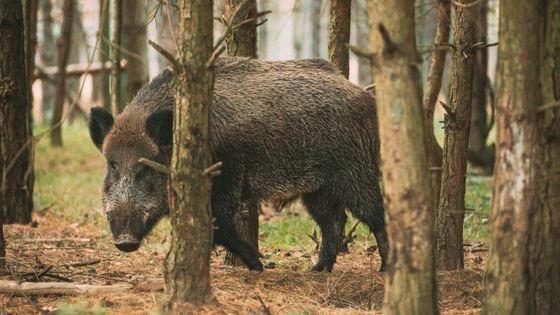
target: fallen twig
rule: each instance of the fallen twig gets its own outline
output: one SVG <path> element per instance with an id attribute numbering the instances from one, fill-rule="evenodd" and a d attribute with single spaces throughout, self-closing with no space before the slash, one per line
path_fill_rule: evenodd
<path id="1" fill-rule="evenodd" d="M 271 312 L 269 307 L 265 304 L 261 297 L 257 294 L 256 296 L 260 303 L 263 308 L 263 310 L 264 314 L 268 315 L 272 315 L 272 312 Z"/>
<path id="2" fill-rule="evenodd" d="M 25 238 L 23 239 L 19 239 L 20 242 L 32 243 L 36 243 L 67 242 L 89 242 L 92 240 L 89 238 Z"/>
<path id="3" fill-rule="evenodd" d="M 30 296 L 53 295 L 77 295 L 88 294 L 111 293 L 122 293 L 132 291 L 158 291 L 163 290 L 164 284 L 163 279 L 150 279 L 136 280 L 114 285 L 97 285 L 81 284 L 62 282 L 21 282 L 5 280 L 0 280 L 0 294 L 4 294 Z"/>
<path id="4" fill-rule="evenodd" d="M 85 261 L 72 263 L 60 265 L 60 267 L 81 267 L 88 266 L 100 263 L 102 261 L 98 259 L 92 259 Z"/>

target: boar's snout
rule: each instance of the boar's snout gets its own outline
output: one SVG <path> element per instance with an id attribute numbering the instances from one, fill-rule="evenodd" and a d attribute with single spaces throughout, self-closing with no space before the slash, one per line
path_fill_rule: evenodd
<path id="1" fill-rule="evenodd" d="M 137 250 L 140 246 L 140 241 L 130 234 L 123 234 L 119 236 L 118 236 L 115 241 L 114 243 L 116 247 L 120 250 L 124 252 L 132 252 Z"/>

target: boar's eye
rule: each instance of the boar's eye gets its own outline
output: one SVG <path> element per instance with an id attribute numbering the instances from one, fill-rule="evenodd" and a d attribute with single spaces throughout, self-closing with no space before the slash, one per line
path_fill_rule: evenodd
<path id="1" fill-rule="evenodd" d="M 136 170 L 135 173 L 135 178 L 138 180 L 145 176 L 149 171 L 150 169 L 148 166 L 144 165 L 139 165 Z"/>
<path id="2" fill-rule="evenodd" d="M 110 160 L 108 163 L 110 171 L 111 170 L 112 171 L 116 171 L 117 169 L 117 163 L 114 161 Z"/>

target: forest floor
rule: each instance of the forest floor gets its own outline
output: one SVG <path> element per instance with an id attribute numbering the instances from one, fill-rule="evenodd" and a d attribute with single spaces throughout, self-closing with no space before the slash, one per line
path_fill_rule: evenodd
<path id="1" fill-rule="evenodd" d="M 42 276 L 38 281 L 58 281 L 69 280 L 79 283 L 102 285 L 124 283 L 135 277 L 161 277 L 163 260 L 168 246 L 169 223 L 165 220 L 158 225 L 137 252 L 128 254 L 118 251 L 113 245 L 107 222 L 100 210 L 100 186 L 105 170 L 105 161 L 90 142 L 86 129 L 81 123 L 64 128 L 65 147 L 52 149 L 45 138 L 38 143 L 35 157 L 36 163 L 35 211 L 32 224 L 5 226 L 8 274 L 1 275 L 1 279 L 30 280 L 47 269 L 46 275 L 56 275 L 59 279 Z M 316 259 L 315 242 L 309 237 L 318 227 L 300 208 L 296 207 L 279 213 L 267 212 L 260 218 L 260 248 L 264 256 L 263 262 L 267 269 L 262 273 L 249 272 L 245 267 L 231 267 L 223 264 L 224 250 L 217 247 L 212 257 L 211 286 L 217 303 L 208 307 L 208 313 L 239 314 L 360 314 L 380 311 L 383 299 L 384 274 L 377 272 L 380 262 L 374 240 L 361 223 L 356 230 L 357 238 L 350 246 L 350 252 L 340 256 L 332 273 L 315 273 L 308 271 Z M 471 209 L 466 216 L 464 237 L 467 244 L 464 271 L 438 272 L 439 306 L 443 314 L 477 314 L 481 311 L 486 254 L 487 221 L 491 195 L 491 179 L 469 172 L 467 191 L 467 208 Z M 0 295 L 0 314 L 155 314 L 165 299 L 163 291 L 152 291 L 72 296 L 55 296 L 39 297 Z M 350 220 L 347 229 L 355 222 Z"/>

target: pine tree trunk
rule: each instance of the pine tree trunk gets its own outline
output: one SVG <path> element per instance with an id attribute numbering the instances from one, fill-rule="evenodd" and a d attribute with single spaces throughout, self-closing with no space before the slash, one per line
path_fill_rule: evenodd
<path id="1" fill-rule="evenodd" d="M 531 241 L 537 254 L 532 261 L 538 265 L 532 269 L 535 273 L 533 277 L 536 284 L 535 301 L 535 314 L 560 314 L 560 262 L 560 207 L 560 108 L 544 111 L 544 130 L 541 141 L 543 148 L 543 159 L 540 178 L 542 185 L 539 197 L 542 201 L 540 212 L 541 216 L 536 217 L 537 222 L 533 222 L 532 237 Z M 548 104 L 560 101 L 560 37 L 560 1 L 547 1 L 546 14 L 542 18 L 546 16 L 542 64 L 541 83 L 543 103 Z"/>
<path id="2" fill-rule="evenodd" d="M 422 118 L 422 112 L 419 71 L 413 60 L 418 60 L 415 36 L 414 0 L 402 0 L 390 2 L 381 0 L 373 0 L 369 16 L 372 20 L 371 48 L 377 55 L 377 63 L 372 72 L 376 86 L 377 109 L 380 123 L 379 129 L 384 186 L 386 219 L 390 248 L 383 314 L 437 314 L 435 274 L 433 255 L 434 244 L 433 223 L 433 213 L 427 156 Z"/>
<path id="3" fill-rule="evenodd" d="M 56 85 L 55 106 L 53 116 L 51 122 L 51 144 L 54 146 L 62 146 L 63 143 L 61 131 L 62 119 L 64 108 L 66 81 L 66 76 L 65 71 L 69 56 L 70 51 L 73 17 L 75 10 L 75 4 L 74 0 L 64 0 L 63 5 L 63 19 L 60 36 L 57 42 L 58 60 L 58 71 L 56 81 Z"/>
<path id="4" fill-rule="evenodd" d="M 101 30 L 101 38 L 99 43 L 98 58 L 103 64 L 110 60 L 110 54 L 111 52 L 109 42 L 110 35 L 109 28 L 110 28 L 109 9 L 110 0 L 100 0 L 99 15 L 99 23 L 102 23 Z M 110 74 L 106 71 L 102 71 L 100 74 L 101 80 L 102 105 L 107 111 L 111 111 L 110 79 Z"/>
<path id="5" fill-rule="evenodd" d="M 123 14 L 123 0 L 113 0 L 112 7 L 112 26 L 111 33 L 112 31 L 111 54 L 111 60 L 113 65 L 111 77 L 111 88 L 110 92 L 111 96 L 111 112 L 115 117 L 122 111 L 121 100 L 121 66 L 120 68 L 121 53 L 120 49 L 122 45 L 122 36 Z"/>
<path id="6" fill-rule="evenodd" d="M 451 90 L 449 109 L 445 116 L 444 123 L 445 135 L 443 151 L 441 189 L 439 197 L 438 208 L 436 220 L 436 262 L 438 269 L 447 270 L 462 269 L 464 265 L 463 256 L 463 224 L 465 208 L 465 199 L 467 156 L 472 96 L 472 87 L 475 57 L 476 51 L 472 51 L 471 47 L 475 42 L 474 21 L 472 8 L 453 4 L 453 27 L 454 47 L 452 55 Z M 468 4 L 472 0 L 459 0 L 463 4 Z"/>
<path id="7" fill-rule="evenodd" d="M 130 101 L 141 87 L 149 81 L 147 50 L 147 22 L 145 10 L 145 0 L 124 0 L 124 6 L 126 9 L 126 14 L 124 14 L 124 48 L 136 55 L 127 55 L 127 66 L 126 70 L 127 78 L 127 93 L 126 102 Z"/>
<path id="8" fill-rule="evenodd" d="M 2 0 L 0 4 L 0 164 L 2 171 L 0 181 L 0 196 L 2 208 L 0 208 L 4 224 L 18 223 L 25 224 L 30 222 L 33 205 L 32 195 L 33 189 L 32 138 L 30 125 L 31 119 L 31 108 L 28 102 L 28 90 L 30 82 L 27 76 L 24 34 L 24 25 L 23 10 L 20 1 Z"/>
<path id="9" fill-rule="evenodd" d="M 235 225 L 241 239 L 248 243 L 258 250 L 259 210 L 259 204 L 243 204 L 241 208 L 237 212 L 235 216 Z M 227 39 L 227 51 L 229 56 L 235 56 L 256 57 L 256 21 L 255 20 L 242 26 Z M 256 0 L 251 0 L 237 13 L 236 18 L 233 22 L 234 25 L 248 19 L 256 17 Z M 243 2 L 242 0 L 225 0 L 225 15 L 228 18 L 239 4 Z M 242 265 L 241 260 L 234 254 L 228 252 L 226 256 L 225 263 L 232 265 Z"/>
<path id="10" fill-rule="evenodd" d="M 350 39 L 351 6 L 350 0 L 331 0 L 330 4 L 329 43 L 328 47 L 329 59 L 340 71 L 347 79 L 349 75 L 349 51 L 348 46 Z"/>
<path id="11" fill-rule="evenodd" d="M 542 285 L 534 274 L 540 264 L 542 244 L 538 238 L 533 238 L 531 234 L 538 233 L 547 223 L 545 214 L 540 208 L 540 190 L 543 179 L 539 173 L 542 148 L 539 144 L 544 131 L 542 115 L 536 113 L 537 109 L 542 103 L 539 66 L 542 56 L 541 45 L 543 41 L 544 0 L 538 1 L 500 1 L 498 62 L 497 141 L 497 148 L 491 221 L 490 251 L 486 281 L 487 289 L 486 314 L 536 314 L 536 287 Z M 553 274 L 547 274 L 545 282 L 550 281 Z M 554 207 L 557 214 L 558 205 Z M 543 172 L 551 172 L 547 169 Z"/>
<path id="12" fill-rule="evenodd" d="M 432 195 L 434 203 L 434 207 L 437 208 L 441 184 L 442 150 L 437 141 L 434 134 L 434 111 L 442 85 L 442 80 L 445 67 L 445 61 L 447 54 L 446 50 L 435 49 L 439 44 L 448 43 L 450 31 L 450 4 L 448 0 L 445 0 L 438 3 L 437 12 L 437 20 L 436 35 L 432 55 L 432 59 L 428 73 L 428 77 L 424 87 L 423 101 L 424 125 L 431 179 Z"/>
<path id="13" fill-rule="evenodd" d="M 55 41 L 53 33 L 53 19 L 51 14 L 52 8 L 51 0 L 40 0 L 43 42 L 40 46 L 40 58 L 42 66 L 53 66 L 56 62 L 56 54 Z M 51 83 L 42 80 L 41 83 L 42 95 L 42 99 L 40 103 L 40 119 L 44 121 L 48 120 L 48 114 L 53 108 L 55 89 Z"/>
<path id="14" fill-rule="evenodd" d="M 488 101 L 487 92 L 489 81 L 487 76 L 488 62 L 488 49 L 482 49 L 477 52 L 475 60 L 475 67 L 473 83 L 473 88 L 471 121 L 469 141 L 469 152 L 468 157 L 470 162 L 474 165 L 483 168 L 488 174 L 492 173 L 495 156 L 495 152 L 492 146 L 487 146 L 486 144 L 489 132 L 487 108 Z M 487 17 L 488 13 L 488 1 L 483 1 L 475 6 L 471 11 L 475 16 L 475 24 L 476 42 L 486 42 L 488 25 Z"/>
<path id="15" fill-rule="evenodd" d="M 166 307 L 166 313 L 184 313 L 183 303 L 203 303 L 211 297 L 209 275 L 213 228 L 210 201 L 211 182 L 209 178 L 200 176 L 204 169 L 209 166 L 211 159 L 209 148 L 209 111 L 212 101 L 213 77 L 212 68 L 205 66 L 213 50 L 213 1 L 180 0 L 179 5 L 180 18 L 178 34 L 179 58 L 180 66 L 177 70 L 176 103 L 174 117 L 174 142 L 170 191 L 170 211 L 172 231 L 170 249 L 165 260 L 166 292 L 169 298 Z"/>

